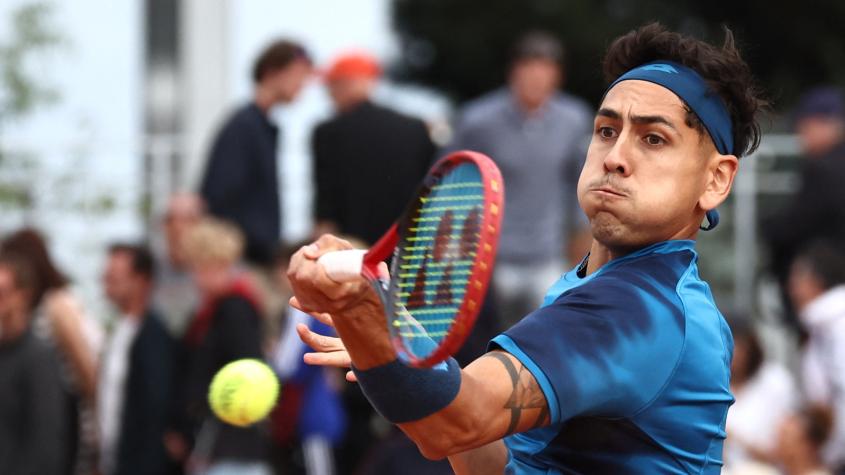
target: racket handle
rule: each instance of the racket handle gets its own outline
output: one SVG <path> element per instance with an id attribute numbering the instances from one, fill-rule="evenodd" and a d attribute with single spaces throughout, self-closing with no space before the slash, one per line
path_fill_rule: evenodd
<path id="1" fill-rule="evenodd" d="M 340 283 L 355 280 L 361 276 L 363 260 L 366 250 L 355 249 L 329 252 L 319 257 L 317 261 L 324 269 L 329 278 L 334 281 Z"/>

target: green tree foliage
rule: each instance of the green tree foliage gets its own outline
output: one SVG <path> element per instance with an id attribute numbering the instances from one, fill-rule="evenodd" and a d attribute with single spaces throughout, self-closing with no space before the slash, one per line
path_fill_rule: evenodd
<path id="1" fill-rule="evenodd" d="M 46 3 L 34 3 L 22 6 L 11 15 L 11 35 L 7 44 L 0 44 L 0 120 L 21 117 L 29 113 L 39 105 L 54 102 L 57 98 L 57 93 L 33 74 L 27 66 L 32 57 L 49 50 L 61 42 L 61 38 L 48 24 L 52 9 Z"/>
<path id="2" fill-rule="evenodd" d="M 529 30 L 542 29 L 557 35 L 566 43 L 568 53 L 565 88 L 595 103 L 605 89 L 599 65 L 604 51 L 613 38 L 649 21 L 657 20 L 671 28 L 715 42 L 721 42 L 723 24 L 734 30 L 748 60 L 763 86 L 781 109 L 787 108 L 801 91 L 814 85 L 830 83 L 845 84 L 845 2 L 835 0 L 775 1 L 751 0 L 713 0 L 707 1 L 679 0 L 394 0 L 393 20 L 405 54 L 395 68 L 395 74 L 400 79 L 435 87 L 460 100 L 472 98 L 504 82 L 510 46 L 519 35 Z"/>

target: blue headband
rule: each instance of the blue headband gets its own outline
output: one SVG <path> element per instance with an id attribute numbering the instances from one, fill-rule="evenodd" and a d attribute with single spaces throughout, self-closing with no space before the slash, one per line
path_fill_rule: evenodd
<path id="1" fill-rule="evenodd" d="M 734 154 L 734 149 L 731 119 L 726 107 L 720 97 L 711 91 L 700 75 L 690 68 L 671 61 L 655 61 L 637 67 L 627 72 L 618 78 L 608 87 L 607 92 L 620 82 L 627 80 L 643 80 L 662 86 L 671 91 L 684 101 L 697 116 L 705 128 L 719 153 L 723 155 Z M 702 229 L 708 230 L 712 229 L 719 223 L 719 216 L 717 210 L 711 210 L 706 213 L 708 225 Z"/>
<path id="2" fill-rule="evenodd" d="M 617 79 L 608 87 L 608 91 L 620 82 L 627 80 L 641 80 L 651 82 L 669 89 L 685 102 L 700 120 L 706 129 L 719 153 L 723 155 L 729 155 L 734 153 L 733 146 L 732 123 L 728 111 L 720 97 L 711 91 L 700 75 L 690 68 L 671 61 L 655 61 L 635 68 L 625 73 Z"/>

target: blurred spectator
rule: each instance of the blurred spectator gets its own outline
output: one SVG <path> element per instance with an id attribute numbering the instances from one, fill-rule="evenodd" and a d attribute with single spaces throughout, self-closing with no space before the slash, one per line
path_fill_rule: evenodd
<path id="1" fill-rule="evenodd" d="M 264 424 L 241 428 L 222 423 L 212 415 L 207 400 L 208 388 L 215 373 L 229 362 L 243 358 L 262 358 L 260 332 L 261 322 L 261 303 L 251 281 L 236 266 L 243 252 L 244 239 L 237 227 L 213 218 L 204 218 L 187 232 L 182 243 L 185 258 L 201 295 L 202 302 L 183 338 L 183 369 L 178 378 L 179 383 L 175 432 L 168 433 L 166 440 L 168 450 L 174 457 L 186 461 L 188 472 L 210 474 L 233 473 L 266 474 L 271 472 L 267 463 L 269 438 Z"/>
<path id="2" fill-rule="evenodd" d="M 789 293 L 808 336 L 803 350 L 801 367 L 803 388 L 806 398 L 811 404 L 830 407 L 833 411 L 833 428 L 829 443 L 823 449 L 824 460 L 835 467 L 845 468 L 845 256 L 836 245 L 820 240 L 799 253 L 794 260 L 789 279 Z"/>
<path id="3" fill-rule="evenodd" d="M 181 335 L 198 303 L 196 288 L 187 269 L 187 264 L 179 244 L 188 230 L 202 218 L 205 212 L 202 200 L 198 195 L 191 193 L 177 193 L 170 197 L 167 208 L 162 220 L 163 233 L 165 240 L 165 255 L 158 257 L 156 264 L 155 290 L 153 296 L 154 307 L 161 312 L 165 322 L 173 335 Z"/>
<path id="4" fill-rule="evenodd" d="M 101 471 L 102 475 L 123 474 L 165 474 L 169 472 L 169 462 L 163 443 L 168 420 L 171 397 L 173 354 L 173 343 L 159 316 L 150 307 L 150 297 L 153 285 L 154 265 L 151 253 L 144 247 L 125 244 L 111 245 L 103 279 L 105 294 L 120 314 L 105 349 L 98 392 L 98 414 L 101 439 Z"/>
<path id="5" fill-rule="evenodd" d="M 544 292 L 560 275 L 567 263 L 565 253 L 583 255 L 589 247 L 585 232 L 581 229 L 586 221 L 577 206 L 576 195 L 577 174 L 584 158 L 592 127 L 592 111 L 582 100 L 558 91 L 563 79 L 564 49 L 555 37 L 536 31 L 525 36 L 515 45 L 506 88 L 494 91 L 468 104 L 461 113 L 449 150 L 472 149 L 488 154 L 500 167 L 507 188 L 503 229 L 500 241 L 494 282 L 502 314 L 508 327 L 540 304 Z M 575 242 L 580 244 L 578 251 L 568 248 Z"/>
<path id="6" fill-rule="evenodd" d="M 54 348 L 60 360 L 60 369 L 66 401 L 68 422 L 65 427 L 68 432 L 68 473 L 88 474 L 95 470 L 97 462 L 97 431 L 94 404 L 98 358 L 103 338 L 100 326 L 90 315 L 83 311 L 81 303 L 70 290 L 68 280 L 53 263 L 44 240 L 36 230 L 27 228 L 18 231 L 7 237 L 0 246 L 0 250 L 16 254 L 26 258 L 36 273 L 37 285 L 34 295 L 33 334 Z"/>
<path id="7" fill-rule="evenodd" d="M 785 367 L 766 358 L 758 336 L 749 322 L 735 318 L 730 318 L 731 328 L 734 339 L 734 350 L 731 365 L 731 391 L 735 397 L 735 402 L 728 412 L 726 427 L 728 436 L 724 446 L 724 456 L 725 466 L 733 469 L 738 467 L 747 466 L 749 462 L 763 463 L 771 461 L 771 456 L 777 445 L 779 427 L 786 418 L 793 413 L 798 397 L 797 389 L 791 375 Z"/>
<path id="8" fill-rule="evenodd" d="M 780 464 L 786 475 L 830 475 L 834 473 L 825 466 L 822 460 L 821 451 L 831 433 L 832 417 L 830 411 L 823 407 L 810 407 L 784 420 L 780 428 L 777 453 Z"/>
<path id="9" fill-rule="evenodd" d="M 335 117 L 318 125 L 313 134 L 312 142 L 316 179 L 316 203 L 317 235 L 327 232 L 338 233 L 355 237 L 371 245 L 382 235 L 401 214 L 432 162 L 435 150 L 425 125 L 421 120 L 409 117 L 372 102 L 371 95 L 382 70 L 374 58 L 365 53 L 341 55 L 333 62 L 323 76 L 336 111 Z"/>
<path id="10" fill-rule="evenodd" d="M 212 215 L 238 224 L 246 239 L 245 257 L 250 263 L 267 268 L 271 267 L 274 253 L 281 234 L 280 226 L 281 214 L 277 166 L 278 128 L 268 117 L 269 110 L 276 105 L 293 101 L 299 93 L 311 73 L 311 62 L 303 47 L 291 41 L 281 40 L 271 44 L 260 54 L 253 67 L 252 76 L 255 86 L 253 99 L 250 103 L 238 109 L 224 124 L 213 143 L 201 187 L 201 193 Z"/>
<path id="11" fill-rule="evenodd" d="M 845 187 L 840 186 L 845 176 L 845 99 L 841 90 L 826 87 L 811 90 L 801 99 L 794 116 L 794 123 L 805 158 L 802 164 L 800 189 L 785 208 L 764 222 L 763 234 L 770 244 L 772 268 L 785 291 L 790 267 L 795 254 L 812 240 L 822 238 L 845 243 Z M 784 291 L 785 302 L 791 323 L 795 323 L 792 317 L 797 310 Z"/>
<path id="12" fill-rule="evenodd" d="M 281 473 L 303 473 L 307 475 L 329 475 L 336 473 L 333 454 L 334 447 L 344 435 L 346 419 L 339 392 L 342 378 L 339 372 L 329 368 L 304 364 L 303 355 L 309 350 L 300 339 L 296 330 L 297 324 L 304 324 L 313 331 L 325 335 L 334 335 L 333 328 L 288 305 L 283 320 L 284 325 L 277 343 L 273 349 L 272 364 L 280 378 L 284 391 L 272 417 L 275 438 L 281 449 L 274 453 L 274 459 L 279 459 Z M 286 274 L 291 256 L 306 242 L 295 246 L 287 246 L 280 250 L 276 267 L 277 284 L 282 295 L 293 295 Z"/>
<path id="13" fill-rule="evenodd" d="M 69 473 L 66 426 L 68 419 L 65 414 L 68 409 L 63 397 L 57 359 L 51 349 L 31 333 L 32 312 L 39 285 L 36 273 L 26 258 L 4 252 L 0 257 L 0 422 L 0 473 L 12 475 L 35 475 Z"/>

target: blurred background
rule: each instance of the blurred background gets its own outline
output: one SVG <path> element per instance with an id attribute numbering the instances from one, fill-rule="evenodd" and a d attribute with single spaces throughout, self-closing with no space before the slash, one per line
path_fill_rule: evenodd
<path id="1" fill-rule="evenodd" d="M 719 44 L 725 26 L 732 28 L 745 58 L 772 104 L 762 119 L 764 141 L 753 155 L 743 158 L 731 198 L 721 207 L 722 225 L 699 238 L 700 268 L 724 313 L 751 330 L 766 358 L 785 369 L 783 379 L 801 387 L 806 344 L 812 333 L 789 302 L 789 260 L 817 236 L 838 242 L 838 232 L 781 239 L 783 223 L 805 185 L 807 150 L 797 134 L 799 118 L 814 117 L 845 121 L 841 91 L 845 81 L 845 3 L 832 0 L 793 2 L 565 0 L 392 0 L 291 2 L 263 0 L 123 0 L 114 2 L 2 0 L 0 4 L 0 234 L 6 237 L 28 227 L 40 232 L 55 266 L 65 273 L 76 302 L 97 329 L 94 373 L 103 374 L 124 309 L 108 290 L 108 271 L 117 243 L 130 243 L 133 264 L 148 249 L 156 262 L 169 252 L 166 221 L 173 211 L 173 197 L 204 191 L 218 133 L 235 110 L 255 98 L 256 84 L 251 73 L 257 56 L 280 37 L 301 45 L 315 72 L 292 99 L 275 102 L 264 112 L 276 129 L 274 174 L 279 197 L 277 252 L 264 270 L 273 294 L 285 295 L 272 272 L 285 266 L 284 250 L 327 228 L 368 239 L 338 224 L 342 218 L 321 214 L 318 193 L 321 183 L 314 128 L 345 110 L 326 91 L 326 79 L 347 70 L 336 61 L 351 52 L 377 64 L 379 80 L 372 85 L 371 101 L 424 122 L 432 158 L 460 140 L 460 114 L 466 103 L 508 83 L 514 65 L 513 46 L 526 32 L 542 30 L 564 44 L 557 86 L 593 112 L 605 89 L 600 60 L 611 39 L 654 19 L 675 30 Z M 371 445 L 387 446 L 363 462 L 344 453 L 344 435 L 327 436 L 335 455 L 306 447 L 301 433 L 287 460 L 273 462 L 278 473 L 391 473 L 391 455 L 409 449 L 386 424 L 371 415 L 356 420 L 354 397 L 344 394 L 337 406 L 346 408 L 349 427 L 366 424 Z M 279 309 L 262 324 L 262 353 L 270 361 L 282 351 L 289 314 Z M 778 429 L 772 427 L 767 440 L 745 444 L 736 460 L 753 460 L 792 474 L 787 463 L 774 457 Z M 205 299 L 201 288 L 186 316 L 162 317 L 172 340 L 180 341 Z M 820 372 L 842 401 L 844 374 L 831 376 L 827 367 Z M 845 209 L 845 201 L 814 203 L 824 208 Z M 828 175 L 824 188 L 845 181 L 845 176 Z M 842 462 L 838 455 L 825 455 L 828 468 Z M 827 291 L 842 283 L 831 276 L 822 287 Z M 90 473 L 110 471 L 94 460 Z M 449 473 L 442 465 L 418 473 Z M 332 387 L 343 386 L 341 379 L 328 374 Z M 569 216 L 565 226 L 577 227 L 578 218 Z M 209 202 L 211 215 L 226 217 Z M 175 442 L 167 447 L 168 454 L 178 453 Z M 201 463 L 187 470 L 202 474 Z M 330 468 L 313 460 L 331 460 Z"/>

